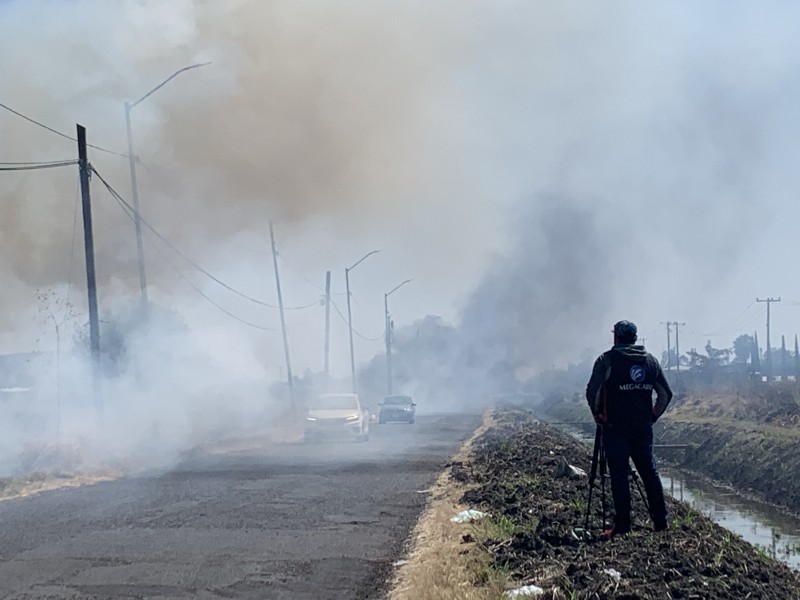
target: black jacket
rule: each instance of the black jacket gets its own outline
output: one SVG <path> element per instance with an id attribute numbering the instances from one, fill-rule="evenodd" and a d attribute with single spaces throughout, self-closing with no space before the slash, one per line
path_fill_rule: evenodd
<path id="1" fill-rule="evenodd" d="M 649 424 L 656 421 L 666 409 L 673 395 L 658 361 L 641 346 L 629 345 L 615 345 L 612 349 L 604 353 L 596 360 L 586 391 L 586 398 L 593 415 L 604 415 L 609 424 Z M 652 395 L 655 390 L 657 398 L 653 406 Z"/>

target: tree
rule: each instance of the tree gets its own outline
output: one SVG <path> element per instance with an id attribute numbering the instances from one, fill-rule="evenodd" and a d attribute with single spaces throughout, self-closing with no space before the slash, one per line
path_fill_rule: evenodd
<path id="1" fill-rule="evenodd" d="M 63 336 L 66 328 L 71 328 L 74 336 L 79 330 L 76 311 L 74 306 L 67 298 L 60 296 L 54 289 L 50 288 L 46 290 L 37 289 L 35 296 L 40 304 L 39 311 L 43 325 L 47 326 L 52 323 L 56 340 L 55 366 L 56 402 L 56 431 L 57 439 L 60 439 L 61 429 L 61 405 L 62 401 L 61 360 Z"/>
<path id="2" fill-rule="evenodd" d="M 753 351 L 753 347 L 755 343 L 754 337 L 743 333 L 734 340 L 733 345 L 734 363 L 746 363 L 752 360 Z"/>
<path id="3" fill-rule="evenodd" d="M 796 381 L 800 381 L 800 348 L 798 344 L 798 337 L 799 336 L 795 335 L 794 359 L 794 363 L 795 379 Z"/>
<path id="4" fill-rule="evenodd" d="M 786 381 L 788 376 L 787 367 L 787 353 L 785 340 L 785 336 L 782 335 L 781 338 L 782 345 L 781 346 L 781 381 Z"/>
<path id="5" fill-rule="evenodd" d="M 755 372 L 759 373 L 761 370 L 760 349 L 759 349 L 757 333 L 754 333 L 753 340 L 753 345 L 751 351 L 751 363 Z"/>
<path id="6" fill-rule="evenodd" d="M 727 349 L 718 349 L 713 347 L 709 340 L 705 347 L 705 355 L 699 353 L 693 348 L 689 353 L 690 367 L 709 383 L 713 382 L 715 376 L 719 374 L 723 367 L 729 364 L 730 358 L 731 350 Z"/>

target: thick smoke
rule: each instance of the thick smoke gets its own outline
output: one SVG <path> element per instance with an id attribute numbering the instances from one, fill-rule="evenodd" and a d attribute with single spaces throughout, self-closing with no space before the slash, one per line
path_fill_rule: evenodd
<path id="1" fill-rule="evenodd" d="M 576 350 L 581 348 L 587 332 L 603 323 L 611 306 L 614 283 L 611 261 L 615 258 L 605 239 L 601 239 L 595 217 L 586 202 L 562 196 L 546 196 L 529 199 L 514 212 L 517 218 L 511 228 L 509 249 L 498 257 L 464 307 L 461 319 L 463 345 L 460 367 L 467 373 L 495 373 L 500 378 L 519 379 L 555 364 L 561 364 L 575 358 Z M 486 381 L 490 393 L 492 385 L 502 385 L 504 381 Z"/>
<path id="2" fill-rule="evenodd" d="M 76 0 L 71 1 L 0 1 L 0 101 L 72 136 L 76 120 L 88 128 L 90 143 L 125 152 L 123 103 L 136 99 L 181 66 L 208 60 L 213 64 L 182 74 L 133 110 L 143 215 L 180 248 L 239 291 L 275 303 L 266 222 L 276 220 L 287 304 L 301 306 L 318 301 L 325 270 L 333 269 L 335 300 L 344 307 L 342 270 L 373 248 L 384 251 L 358 268 L 353 277 L 359 363 L 382 352 L 383 293 L 409 277 L 415 282 L 390 299 L 398 329 L 425 314 L 440 314 L 458 330 L 443 348 L 451 379 L 482 383 L 481 390 L 604 347 L 616 318 L 634 319 L 651 341 L 665 319 L 688 321 L 685 346 L 705 344 L 690 333 L 716 327 L 760 294 L 800 297 L 800 286 L 774 265 L 791 251 L 798 172 L 792 162 L 798 129 L 796 8 L 788 5 L 677 2 L 655 7 L 623 2 L 592 6 L 569 2 L 316 2 Z M 186 321 L 188 335 L 160 337 L 159 327 L 140 332 L 124 318 L 139 292 L 131 223 L 96 180 L 92 183 L 100 300 L 106 330 L 113 321 L 142 347 L 176 348 L 165 353 L 186 358 L 169 377 L 135 364 L 122 370 L 118 406 L 141 406 L 148 425 L 158 403 L 190 419 L 200 390 L 241 385 L 263 390 L 284 376 L 277 312 L 222 289 L 148 235 L 146 253 L 153 302 Z M 3 279 L 0 352 L 55 348 L 53 326 L 42 325 L 35 290 L 52 288 L 76 307 L 78 325 L 86 322 L 77 172 L 73 169 L 0 174 L 0 275 Z M 0 109 L 0 161 L 72 159 L 74 144 Z M 315 307 L 289 314 L 295 372 L 321 369 L 323 312 Z M 91 162 L 124 196 L 129 197 L 127 160 L 92 149 Z M 345 328 L 334 312 L 332 366 L 335 376 L 346 377 L 350 368 Z M 235 404 L 208 400 L 206 414 L 241 414 Z M 211 306 L 210 301 L 267 330 L 253 329 Z M 151 401 L 136 401 L 143 386 Z"/>

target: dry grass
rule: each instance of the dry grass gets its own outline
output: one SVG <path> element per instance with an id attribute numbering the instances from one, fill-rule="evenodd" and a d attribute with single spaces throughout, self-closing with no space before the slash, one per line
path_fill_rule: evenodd
<path id="1" fill-rule="evenodd" d="M 0 479 L 0 501 L 16 498 L 30 496 L 35 494 L 64 488 L 79 487 L 116 479 L 120 477 L 121 473 L 110 471 L 106 471 L 93 474 L 84 474 L 67 477 L 57 477 L 37 473 L 25 478 L 6 478 Z"/>
<path id="2" fill-rule="evenodd" d="M 438 478 L 431 491 L 431 501 L 416 526 L 412 536 L 412 544 L 406 563 L 397 569 L 387 600 L 495 600 L 501 597 L 505 586 L 507 575 L 490 568 L 490 556 L 478 545 L 485 527 L 450 522 L 450 518 L 460 511 L 469 508 L 458 502 L 466 488 L 451 481 L 449 467 Z M 471 455 L 473 441 L 493 424 L 491 415 L 487 412 L 481 425 L 457 455 L 453 457 L 453 461 L 466 461 Z M 461 537 L 469 533 L 476 541 L 464 542 Z"/>

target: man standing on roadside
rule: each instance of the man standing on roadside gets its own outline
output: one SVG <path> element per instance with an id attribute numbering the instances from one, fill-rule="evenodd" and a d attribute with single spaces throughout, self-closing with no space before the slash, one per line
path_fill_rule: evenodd
<path id="1" fill-rule="evenodd" d="M 620 321 L 613 326 L 614 346 L 596 359 L 586 392 L 586 397 L 595 420 L 602 429 L 602 438 L 611 481 L 611 488 L 615 511 L 614 528 L 604 533 L 610 536 L 628 533 L 631 529 L 631 494 L 629 480 L 629 460 L 632 459 L 644 485 L 655 531 L 662 531 L 668 528 L 667 513 L 663 489 L 653 455 L 653 424 L 665 411 L 673 395 L 659 362 L 640 345 L 635 345 L 637 338 L 637 326 L 629 321 Z M 653 405 L 654 390 L 656 394 L 656 401 Z"/>

